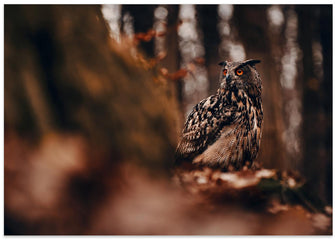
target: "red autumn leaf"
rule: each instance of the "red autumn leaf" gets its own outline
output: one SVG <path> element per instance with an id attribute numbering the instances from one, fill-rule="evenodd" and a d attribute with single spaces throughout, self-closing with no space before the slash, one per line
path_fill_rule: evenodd
<path id="1" fill-rule="evenodd" d="M 186 76 L 188 72 L 186 69 L 181 69 L 179 70 L 174 73 L 170 74 L 169 78 L 172 80 L 178 80 Z"/>
<path id="2" fill-rule="evenodd" d="M 167 76 L 168 74 L 168 70 L 166 68 L 162 68 L 161 67 L 160 72 L 163 76 Z"/>
<path id="3" fill-rule="evenodd" d="M 198 64 L 203 65 L 205 63 L 205 59 L 201 57 L 198 57 L 194 59 L 194 62 Z"/>
<path id="4" fill-rule="evenodd" d="M 166 32 L 164 31 L 160 32 L 157 32 L 156 37 L 161 37 L 166 35 Z"/>
<path id="5" fill-rule="evenodd" d="M 155 35 L 156 33 L 157 32 L 151 29 L 150 29 L 145 33 L 143 33 L 143 32 L 135 34 L 135 39 L 138 40 L 147 42 L 151 41 L 151 40 Z"/>
<path id="6" fill-rule="evenodd" d="M 166 51 L 162 51 L 158 53 L 156 59 L 157 57 L 158 62 L 159 61 L 165 58 L 167 54 L 167 52 Z"/>

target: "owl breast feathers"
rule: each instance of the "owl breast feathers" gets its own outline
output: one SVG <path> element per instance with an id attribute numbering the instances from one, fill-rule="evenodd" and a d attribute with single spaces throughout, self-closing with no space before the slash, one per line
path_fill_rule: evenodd
<path id="1" fill-rule="evenodd" d="M 235 169 L 240 169 L 248 162 L 252 164 L 257 155 L 260 145 L 263 116 L 261 97 L 261 93 L 262 89 L 260 76 L 256 70 L 255 64 L 261 62 L 258 60 L 248 60 L 243 62 L 223 62 L 219 64 L 223 67 L 220 77 L 220 87 L 215 94 L 203 100 L 196 105 L 191 112 L 188 117 L 183 130 L 181 138 L 176 151 L 176 164 L 178 165 L 184 162 L 189 162 L 198 166 L 207 166 L 216 168 L 227 169 L 230 165 Z"/>

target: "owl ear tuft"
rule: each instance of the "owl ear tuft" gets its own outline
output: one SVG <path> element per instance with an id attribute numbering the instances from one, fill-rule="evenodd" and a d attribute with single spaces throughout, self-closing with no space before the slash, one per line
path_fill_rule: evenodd
<path id="1" fill-rule="evenodd" d="M 221 62 L 217 64 L 223 67 L 227 65 L 227 62 L 225 61 Z"/>
<path id="2" fill-rule="evenodd" d="M 252 60 L 247 60 L 243 63 L 251 66 L 254 66 L 256 64 L 261 62 L 262 61 L 258 60 L 250 59 Z"/>

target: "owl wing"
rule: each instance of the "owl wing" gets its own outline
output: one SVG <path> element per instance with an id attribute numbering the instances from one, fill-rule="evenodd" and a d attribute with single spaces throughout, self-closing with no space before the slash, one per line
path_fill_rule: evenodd
<path id="1" fill-rule="evenodd" d="M 225 125 L 228 125 L 234 121 L 233 113 L 235 107 L 227 103 L 223 97 L 219 95 L 213 95 L 198 103 L 193 109 L 189 115 L 185 124 L 180 141 L 177 148 L 175 157 L 176 159 L 176 164 L 179 164 L 183 161 L 189 161 L 199 154 L 206 150 L 208 146 L 212 144 L 220 137 L 221 131 Z"/>

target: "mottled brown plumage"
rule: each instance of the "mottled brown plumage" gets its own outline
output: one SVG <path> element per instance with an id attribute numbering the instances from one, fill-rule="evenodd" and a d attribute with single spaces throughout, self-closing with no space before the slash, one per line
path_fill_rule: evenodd
<path id="1" fill-rule="evenodd" d="M 176 151 L 176 164 L 180 164 L 184 162 L 190 162 L 195 165 L 212 167 L 226 169 L 231 166 L 235 169 L 239 169 L 247 163 L 245 162 L 253 163 L 257 155 L 259 149 L 261 137 L 263 116 L 261 96 L 262 88 L 261 78 L 255 68 L 255 64 L 261 62 L 258 60 L 248 60 L 243 62 L 223 62 L 219 64 L 223 67 L 220 77 L 220 87 L 215 95 L 210 96 L 197 104 L 190 113 L 185 124 L 179 144 Z"/>

